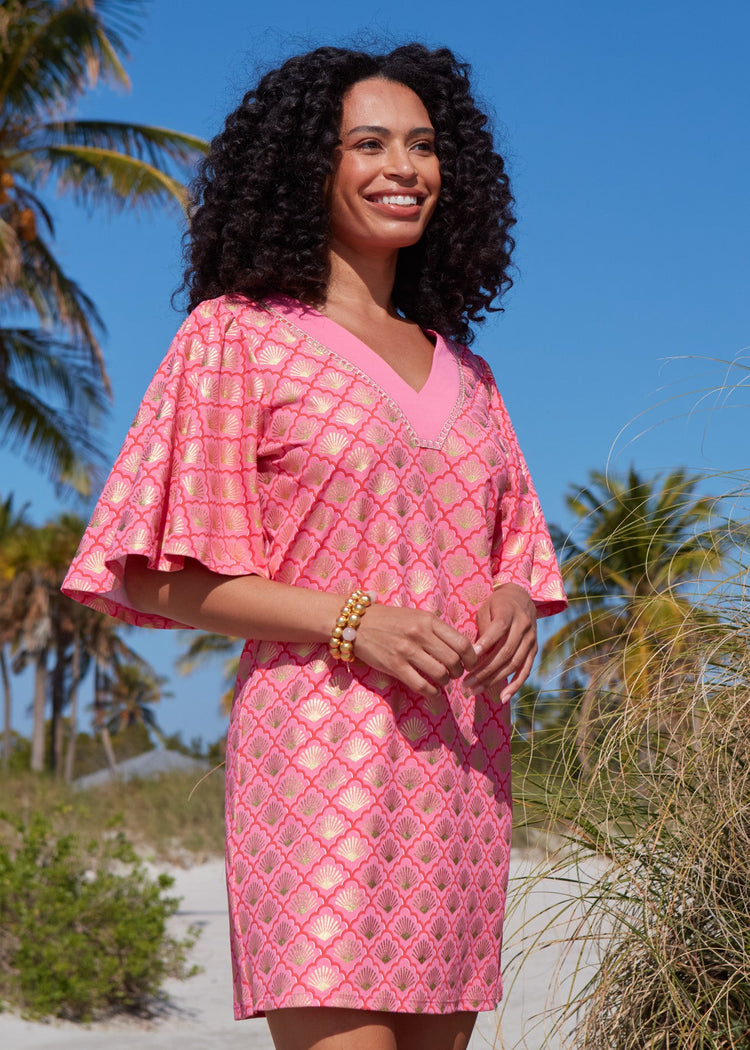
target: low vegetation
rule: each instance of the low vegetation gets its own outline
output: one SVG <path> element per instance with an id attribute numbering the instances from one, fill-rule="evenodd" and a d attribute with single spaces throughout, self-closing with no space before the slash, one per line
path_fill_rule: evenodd
<path id="1" fill-rule="evenodd" d="M 158 999 L 163 980 L 169 976 L 183 978 L 194 972 L 185 961 L 197 933 L 192 929 L 180 940 L 168 931 L 168 921 L 177 909 L 179 900 L 165 895 L 174 881 L 166 874 L 152 879 L 121 832 L 91 841 L 75 834 L 57 835 L 48 820 L 36 812 L 26 821 L 4 819 L 4 836 L 0 848 L 0 927 L 4 931 L 0 948 L 0 1001 L 33 1017 L 54 1016 L 84 1022 L 116 1012 L 149 1013 Z"/>

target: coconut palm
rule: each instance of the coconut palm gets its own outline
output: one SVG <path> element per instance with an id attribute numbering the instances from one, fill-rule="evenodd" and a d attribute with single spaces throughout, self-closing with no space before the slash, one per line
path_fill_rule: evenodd
<path id="1" fill-rule="evenodd" d="M 693 669 L 691 647 L 684 641 L 702 626 L 708 632 L 716 621 L 715 614 L 707 612 L 699 599 L 706 582 L 721 566 L 734 544 L 729 530 L 721 526 L 715 499 L 696 494 L 699 478 L 679 469 L 671 472 L 657 485 L 631 469 L 625 479 L 593 471 L 590 486 L 571 492 L 566 502 L 583 529 L 583 538 L 577 541 L 553 528 L 571 606 L 567 621 L 548 639 L 542 650 L 542 668 L 557 662 L 562 665 L 564 685 L 582 687 L 578 747 L 584 765 L 591 746 L 594 718 L 617 709 L 620 695 L 652 697 L 657 687 L 679 690 L 679 677 L 673 671 L 680 666 L 687 677 Z M 672 673 L 660 681 L 660 665 L 667 654 Z"/>
<path id="2" fill-rule="evenodd" d="M 6 651 L 11 647 L 17 634 L 17 588 L 15 583 L 14 566 L 15 551 L 28 525 L 25 515 L 28 505 L 24 505 L 18 512 L 13 505 L 13 496 L 9 495 L 0 504 L 0 677 L 2 681 L 4 698 L 2 765 L 5 770 L 9 766 L 12 742 L 12 691 Z"/>
<path id="3" fill-rule="evenodd" d="M 176 661 L 176 668 L 180 674 L 189 675 L 197 667 L 217 658 L 223 659 L 223 680 L 226 688 L 220 699 L 220 711 L 227 716 L 230 712 L 243 644 L 243 640 L 209 632 L 181 632 L 181 638 L 185 643 L 185 650 Z"/>
<path id="4" fill-rule="evenodd" d="M 58 477 L 81 487 L 95 452 L 89 433 L 110 390 L 99 341 L 104 326 L 93 303 L 60 265 L 53 252 L 54 225 L 42 193 L 70 194 L 80 204 L 114 209 L 185 205 L 185 188 L 175 175 L 194 162 L 206 144 L 196 137 L 162 128 L 123 122 L 77 119 L 71 115 L 80 96 L 101 82 L 128 88 L 125 39 L 142 10 L 141 0 L 5 0 L 0 8 L 0 351 L 0 439 L 9 440 Z M 19 317 L 26 323 L 14 325 L 8 317 Z M 30 314 L 38 323 L 28 324 Z"/>

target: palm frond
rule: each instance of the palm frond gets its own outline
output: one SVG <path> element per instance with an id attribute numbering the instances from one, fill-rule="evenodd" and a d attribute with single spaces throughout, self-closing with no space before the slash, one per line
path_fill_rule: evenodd
<path id="1" fill-rule="evenodd" d="M 0 292 L 4 287 L 11 286 L 20 274 L 22 261 L 22 252 L 19 239 L 13 226 L 0 217 Z"/>
<path id="2" fill-rule="evenodd" d="M 0 329 L 0 359 L 6 363 L 0 378 L 0 442 L 8 441 L 13 449 L 23 452 L 29 460 L 45 469 L 57 480 L 63 475 L 67 480 L 87 478 L 101 460 L 101 453 L 85 422 L 103 408 L 99 384 L 91 379 L 90 368 L 82 367 L 74 354 L 67 354 L 68 347 L 44 333 L 26 329 Z M 19 372 L 32 382 L 32 386 L 52 395 L 62 405 L 48 402 L 38 393 L 19 382 L 17 376 Z"/>
<path id="3" fill-rule="evenodd" d="M 111 398 L 111 388 L 101 348 L 95 330 L 103 333 L 104 325 L 93 302 L 82 290 L 79 285 L 65 274 L 43 238 L 37 235 L 34 240 L 23 245 L 23 263 L 21 271 L 13 286 L 0 292 L 7 306 L 23 311 L 29 309 L 36 313 L 45 329 L 62 328 L 79 345 L 95 368 L 106 395 Z"/>
<path id="4" fill-rule="evenodd" d="M 38 129 L 24 144 L 24 150 L 64 145 L 85 147 L 121 153 L 134 158 L 145 160 L 153 166 L 161 168 L 167 160 L 185 167 L 191 166 L 208 150 L 208 144 L 201 138 L 161 127 L 112 121 L 76 120 L 64 120 L 47 123 Z"/>
<path id="5" fill-rule="evenodd" d="M 0 350 L 4 364 L 4 372 L 0 377 L 2 383 L 8 375 L 51 393 L 62 401 L 65 407 L 78 416 L 78 426 L 84 425 L 84 413 L 99 417 L 106 405 L 97 376 L 92 376 L 90 364 L 75 344 L 66 343 L 37 329 L 0 327 Z"/>
<path id="6" fill-rule="evenodd" d="M 231 654 L 235 654 L 241 646 L 241 640 L 210 632 L 180 632 L 181 637 L 186 641 L 186 649 L 177 659 L 175 665 L 180 674 L 190 674 L 200 665 L 215 657 L 224 658 Z"/>
<path id="7" fill-rule="evenodd" d="M 187 206 L 187 193 L 184 185 L 177 179 L 150 163 L 113 150 L 92 147 L 60 144 L 56 146 L 40 147 L 26 152 L 37 160 L 37 184 L 51 177 L 55 179 L 58 193 L 70 192 L 76 201 L 86 206 L 105 206 L 116 212 L 129 208 L 145 208 L 177 202 L 184 211 Z"/>
<path id="8" fill-rule="evenodd" d="M 95 85 L 100 77 L 127 89 L 131 83 L 121 61 L 128 56 L 123 40 L 114 25 L 106 25 L 100 14 L 109 5 L 98 3 L 98 9 L 88 0 L 72 0 L 64 5 L 46 0 L 6 0 L 4 14 L 5 31 L 0 56 L 0 110 L 12 110 L 22 121 L 37 118 L 40 112 L 53 113 L 69 106 L 87 89 Z"/>

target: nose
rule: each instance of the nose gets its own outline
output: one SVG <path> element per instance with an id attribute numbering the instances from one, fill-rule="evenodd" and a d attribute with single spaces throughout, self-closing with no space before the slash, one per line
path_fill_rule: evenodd
<path id="1" fill-rule="evenodd" d="M 386 153 L 385 174 L 401 179 L 410 179 L 416 177 L 416 169 L 410 152 L 404 143 L 391 143 Z"/>

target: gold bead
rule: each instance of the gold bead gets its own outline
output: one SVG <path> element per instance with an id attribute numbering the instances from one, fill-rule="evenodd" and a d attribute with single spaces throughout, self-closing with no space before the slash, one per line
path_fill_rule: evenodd
<path id="1" fill-rule="evenodd" d="M 332 633 L 332 637 L 340 639 L 343 634 L 343 628 L 337 625 L 333 628 Z"/>
<path id="2" fill-rule="evenodd" d="M 340 657 L 343 661 L 348 662 L 353 661 L 354 657 L 353 651 L 352 653 L 340 653 Z"/>
<path id="3" fill-rule="evenodd" d="M 361 617 L 352 612 L 348 619 L 348 625 L 356 628 L 360 623 Z"/>
<path id="4" fill-rule="evenodd" d="M 370 597 L 366 593 L 362 593 L 362 594 L 358 600 L 360 604 L 366 607 L 372 604 Z"/>
<path id="5" fill-rule="evenodd" d="M 349 653 L 353 651 L 353 643 L 344 641 L 340 643 L 339 650 L 342 654 Z"/>
<path id="6" fill-rule="evenodd" d="M 347 626 L 348 621 L 348 617 L 342 615 L 337 618 L 336 622 L 336 626 L 343 628 L 343 627 Z"/>
<path id="7" fill-rule="evenodd" d="M 361 616 L 366 612 L 366 607 L 361 602 L 357 602 L 354 606 L 353 610 L 355 614 Z"/>

